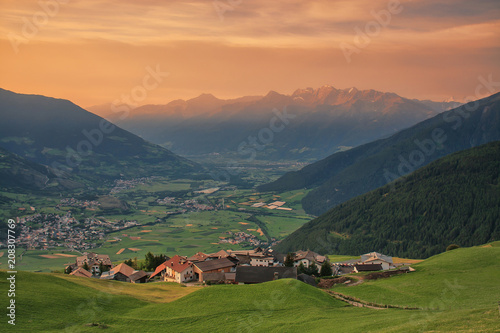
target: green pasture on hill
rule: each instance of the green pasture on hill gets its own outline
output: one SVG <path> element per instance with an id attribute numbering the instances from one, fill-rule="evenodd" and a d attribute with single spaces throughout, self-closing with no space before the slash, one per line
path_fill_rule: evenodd
<path id="1" fill-rule="evenodd" d="M 62 330 L 81 332 L 93 332 L 102 330 L 97 326 L 85 326 L 91 323 L 107 328 L 106 332 L 127 332 L 131 331 L 154 332 L 165 329 L 181 332 L 189 332 L 203 330 L 213 332 L 329 332 L 333 331 L 357 332 L 495 332 L 500 321 L 497 302 L 499 298 L 498 279 L 500 268 L 498 261 L 500 247 L 495 243 L 491 246 L 458 249 L 435 256 L 415 265 L 415 272 L 375 281 L 369 281 L 353 287 L 333 287 L 336 291 L 368 301 L 406 306 L 419 306 L 421 310 L 386 309 L 380 310 L 353 307 L 330 296 L 322 290 L 307 285 L 299 281 L 286 279 L 255 285 L 226 285 L 197 288 L 157 282 L 144 285 L 136 285 L 111 281 L 102 281 L 54 274 L 19 272 L 16 277 L 16 327 L 11 327 L 5 318 L 0 324 L 0 331 L 23 331 L 58 332 Z M 6 293 L 9 288 L 6 271 L 0 271 L 0 288 L 2 293 Z M 8 297 L 2 297 L 0 306 L 5 309 L 8 304 Z"/>

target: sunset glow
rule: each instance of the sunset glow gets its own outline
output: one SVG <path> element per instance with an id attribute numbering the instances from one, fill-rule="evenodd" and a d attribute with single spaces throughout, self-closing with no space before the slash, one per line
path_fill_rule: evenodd
<path id="1" fill-rule="evenodd" d="M 32 93 L 68 99 L 84 107 L 111 102 L 143 82 L 147 67 L 159 67 L 170 74 L 154 89 L 150 90 L 141 104 L 162 104 L 178 98 L 191 98 L 203 93 L 211 93 L 220 98 L 265 94 L 271 89 L 287 95 L 298 88 L 317 87 L 327 84 L 340 88 L 352 87 L 394 92 L 406 97 L 441 100 L 453 96 L 458 99 L 473 95 L 479 77 L 492 76 L 494 81 L 500 81 L 500 7 L 497 1 L 389 1 L 385 0 L 331 1 L 322 0 L 306 1 L 182 1 L 44 0 L 40 1 L 2 0 L 0 4 L 0 51 L 3 59 L 0 65 L 0 87 L 22 93 Z M 347 56 L 340 45 L 355 47 L 356 51 Z"/>

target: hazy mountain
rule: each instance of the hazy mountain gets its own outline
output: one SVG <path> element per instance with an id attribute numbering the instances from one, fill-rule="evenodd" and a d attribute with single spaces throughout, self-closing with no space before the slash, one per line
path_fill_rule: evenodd
<path id="1" fill-rule="evenodd" d="M 375 251 L 402 257 L 423 258 L 442 252 L 452 243 L 467 247 L 485 243 L 500 239 L 500 141 L 456 153 L 442 158 L 416 171 L 403 180 L 383 187 L 353 199 L 336 207 L 297 230 L 282 241 L 275 249 L 283 253 L 291 252 L 301 249 L 308 249 L 323 253 L 356 254 Z"/>
<path id="2" fill-rule="evenodd" d="M 337 153 L 315 163 L 311 164 L 296 172 L 288 173 L 272 183 L 261 186 L 260 191 L 284 191 L 302 188 L 316 188 L 303 199 L 302 203 L 307 212 L 318 215 L 333 207 L 350 199 L 384 185 L 393 180 L 448 154 L 500 139 L 500 92 L 487 98 L 445 112 L 405 130 L 399 132 L 390 137 L 369 143 L 344 152 Z"/>
<path id="3" fill-rule="evenodd" d="M 200 170 L 197 164 L 176 155 L 164 148 L 146 141 L 120 128 L 66 100 L 57 99 L 35 95 L 24 95 L 0 89 L 0 146 L 31 161 L 53 167 L 52 172 L 59 174 L 63 171 L 95 180 L 108 178 L 149 176 L 154 174 L 159 175 L 184 176 Z"/>
<path id="4" fill-rule="evenodd" d="M 327 86 L 316 89 L 309 88 L 296 90 L 292 95 L 285 95 L 272 91 L 265 96 L 258 97 L 252 96 L 229 100 L 221 100 L 207 93 L 191 100 L 177 100 L 165 105 L 147 105 L 132 110 L 126 113 L 119 110 L 125 110 L 125 105 L 89 108 L 94 112 L 106 115 L 108 119 L 152 142 L 162 145 L 175 152 L 184 155 L 195 155 L 213 153 L 231 153 L 243 159 L 253 157 L 259 159 L 316 159 L 325 157 L 336 151 L 359 145 L 394 133 L 439 113 L 449 106 L 445 103 L 427 104 L 403 98 L 393 93 L 384 93 L 372 90 L 361 91 L 354 88 L 342 90 Z M 276 114 L 283 114 L 285 108 L 288 115 L 284 122 Z"/>

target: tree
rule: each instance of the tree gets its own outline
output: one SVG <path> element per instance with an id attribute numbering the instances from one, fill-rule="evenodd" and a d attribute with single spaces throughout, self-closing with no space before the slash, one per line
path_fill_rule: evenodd
<path id="1" fill-rule="evenodd" d="M 144 262 L 143 269 L 147 271 L 151 271 L 155 265 L 155 257 L 153 253 L 152 252 L 148 252 L 145 256 L 145 260 Z"/>
<path id="2" fill-rule="evenodd" d="M 89 267 L 87 262 L 85 261 L 82 267 L 84 269 L 88 271 L 89 271 Z"/>
<path id="3" fill-rule="evenodd" d="M 322 264 L 320 272 L 320 276 L 332 276 L 333 272 L 329 262 L 327 261 L 326 261 Z"/>
<path id="4" fill-rule="evenodd" d="M 311 263 L 308 268 L 306 274 L 311 275 L 318 276 L 319 274 L 317 265 L 315 263 Z"/>
<path id="5" fill-rule="evenodd" d="M 133 267 L 134 264 L 132 259 L 130 257 L 129 259 L 124 261 L 124 264 L 129 265 L 127 266 Z"/>
<path id="6" fill-rule="evenodd" d="M 69 267 L 68 265 L 64 271 L 65 274 L 70 274 L 72 271 L 73 270 L 71 264 Z"/>
<path id="7" fill-rule="evenodd" d="M 308 270 L 307 269 L 303 264 L 301 261 L 298 267 L 297 272 L 299 274 L 308 274 Z"/>
<path id="8" fill-rule="evenodd" d="M 109 271 L 109 267 L 105 265 L 101 262 L 100 262 L 99 266 L 99 270 L 101 274 L 104 272 Z"/>
<path id="9" fill-rule="evenodd" d="M 460 246 L 456 244 L 450 244 L 446 249 L 446 251 L 449 251 L 459 248 Z"/>
<path id="10" fill-rule="evenodd" d="M 293 253 L 288 253 L 284 261 L 284 266 L 287 267 L 293 267 L 294 265 L 294 257 L 295 257 Z"/>

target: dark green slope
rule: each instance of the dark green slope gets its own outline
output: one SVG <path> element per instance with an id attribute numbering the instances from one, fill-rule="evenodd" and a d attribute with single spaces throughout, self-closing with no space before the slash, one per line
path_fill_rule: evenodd
<path id="1" fill-rule="evenodd" d="M 201 169 L 197 164 L 178 156 L 159 146 L 150 143 L 114 125 L 66 100 L 50 98 L 42 96 L 17 94 L 0 88 L 0 113 L 2 120 L 0 124 L 0 146 L 31 161 L 53 167 L 55 171 L 65 171 L 94 180 L 111 179 L 119 177 L 135 177 L 159 175 L 184 176 Z"/>
<path id="2" fill-rule="evenodd" d="M 283 253 L 303 249 L 309 249 L 323 253 L 356 254 L 375 251 L 403 257 L 424 258 L 443 251 L 451 242 L 463 246 L 472 246 L 500 239 L 500 140 L 485 145 L 453 154 L 434 162 L 395 182 L 353 199 L 334 208 L 321 216 L 306 224 L 282 241 L 275 249 Z"/>
<path id="3" fill-rule="evenodd" d="M 85 186 L 80 182 L 71 178 L 66 174 L 59 178 L 53 170 L 49 167 L 29 161 L 6 150 L 0 147 L 0 189 L 5 190 L 19 190 L 23 191 L 27 190 L 31 191 L 36 190 L 56 190 L 73 189 Z"/>
<path id="4" fill-rule="evenodd" d="M 303 207 L 308 213 L 319 215 L 331 208 L 352 198 L 382 186 L 393 180 L 448 154 L 500 139 L 500 92 L 489 97 L 440 114 L 385 139 L 375 141 L 344 152 L 337 153 L 295 172 L 288 173 L 274 182 L 260 187 L 259 191 L 285 191 L 303 188 L 314 188 L 302 201 Z"/>

